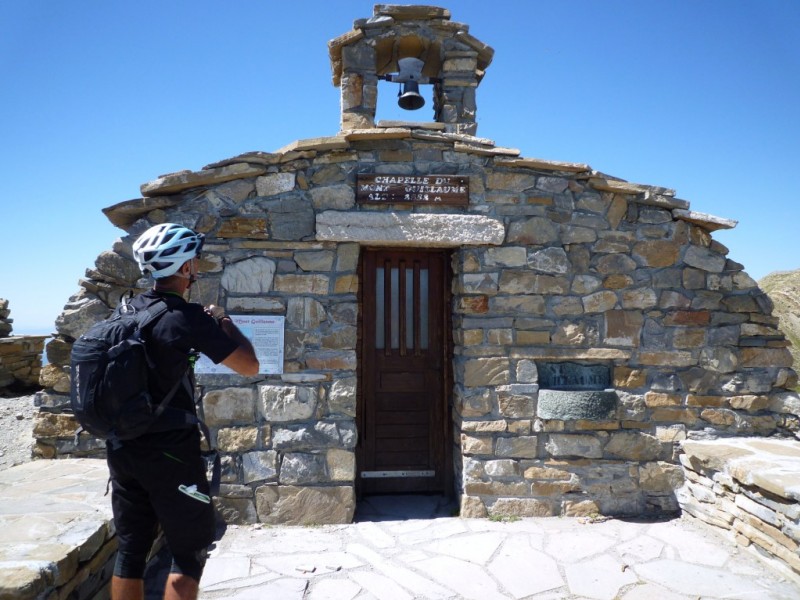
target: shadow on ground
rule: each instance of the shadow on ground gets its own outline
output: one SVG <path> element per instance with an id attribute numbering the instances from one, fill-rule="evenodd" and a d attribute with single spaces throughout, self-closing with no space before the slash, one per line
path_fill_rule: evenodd
<path id="1" fill-rule="evenodd" d="M 402 495 L 365 496 L 358 501 L 353 522 L 370 522 L 417 519 L 431 519 L 445 517 L 453 517 L 458 515 L 458 506 L 453 498 L 440 495 L 431 495 L 410 494 Z"/>

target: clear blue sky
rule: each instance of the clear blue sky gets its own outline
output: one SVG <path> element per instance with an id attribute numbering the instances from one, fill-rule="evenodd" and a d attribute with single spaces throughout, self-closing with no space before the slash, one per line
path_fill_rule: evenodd
<path id="1" fill-rule="evenodd" d="M 297 139 L 333 135 L 338 131 L 339 93 L 332 85 L 326 41 L 350 30 L 354 19 L 371 16 L 374 1 L 168 0 L 127 2 L 107 0 L 0 2 L 0 297 L 9 299 L 15 334 L 48 333 L 86 270 L 123 232 L 108 223 L 100 209 L 139 196 L 139 185 L 178 169 L 198 170 L 209 163 L 248 151 L 273 151 Z M 695 210 L 740 221 L 737 229 L 714 234 L 756 280 L 773 271 L 800 268 L 797 220 L 800 214 L 795 184 L 800 168 L 800 46 L 797 42 L 800 2 L 790 0 L 559 1 L 463 0 L 433 4 L 450 8 L 453 20 L 469 24 L 472 35 L 495 48 L 495 58 L 478 90 L 478 135 L 521 150 L 523 156 L 582 163 L 628 181 L 674 188 Z M 432 120 L 430 102 L 418 112 L 398 114 L 393 83 L 380 90 L 379 119 Z"/>

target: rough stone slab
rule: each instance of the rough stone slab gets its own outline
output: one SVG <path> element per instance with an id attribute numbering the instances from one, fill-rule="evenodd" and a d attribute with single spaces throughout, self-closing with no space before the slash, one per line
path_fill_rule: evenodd
<path id="1" fill-rule="evenodd" d="M 456 33 L 456 38 L 478 52 L 478 66 L 481 70 L 485 70 L 492 61 L 494 54 L 494 49 L 463 30 Z"/>
<path id="2" fill-rule="evenodd" d="M 360 29 L 354 29 L 339 36 L 333 39 L 328 42 L 329 54 L 335 85 L 339 85 L 338 80 L 340 79 L 342 67 L 341 62 L 342 48 L 358 41 L 364 37 L 364 32 Z"/>
<path id="3" fill-rule="evenodd" d="M 436 131 L 412 129 L 412 138 L 421 140 L 447 143 L 452 145 L 454 141 L 448 137 L 446 133 Z"/>
<path id="4" fill-rule="evenodd" d="M 427 24 L 432 28 L 450 32 L 456 32 L 460 30 L 468 31 L 469 27 L 467 24 L 445 19 L 431 19 Z M 448 56 L 451 54 L 457 54 L 459 51 L 445 51 L 445 55 Z"/>
<path id="5" fill-rule="evenodd" d="M 235 294 L 246 294 L 257 295 L 266 293 L 271 287 L 276 268 L 275 262 L 265 257 L 253 257 L 228 265 L 225 269 L 221 281 L 221 287 Z"/>
<path id="6" fill-rule="evenodd" d="M 203 590 L 209 592 L 214 591 L 215 586 L 219 583 L 248 577 L 250 573 L 250 559 L 246 557 L 223 557 L 219 556 L 219 552 L 212 551 L 212 558 L 203 572 L 202 580 L 203 584 Z"/>
<path id="7" fill-rule="evenodd" d="M 262 217 L 232 217 L 224 221 L 217 234 L 218 238 L 234 238 L 239 239 L 243 238 L 256 239 L 269 239 L 267 228 L 267 219 Z"/>
<path id="8" fill-rule="evenodd" d="M 474 146 L 477 145 L 493 147 L 495 146 L 495 141 L 488 138 L 483 138 L 461 133 L 445 133 L 444 136 L 448 139 Z"/>
<path id="9" fill-rule="evenodd" d="M 260 521 L 265 523 L 295 525 L 349 523 L 352 519 L 355 509 L 355 492 L 351 486 L 340 486 L 323 488 L 288 486 L 262 486 L 256 490 L 256 503 Z"/>
<path id="10" fill-rule="evenodd" d="M 297 160 L 301 160 L 310 159 L 316 158 L 317 151 L 313 150 L 308 150 L 304 151 L 291 151 L 284 154 L 280 155 L 280 163 L 283 164 Z"/>
<path id="11" fill-rule="evenodd" d="M 695 224 L 709 231 L 714 231 L 722 229 L 733 229 L 738 225 L 738 221 L 715 216 L 709 214 L 682 209 L 675 209 L 672 214 L 677 218 Z"/>
<path id="12" fill-rule="evenodd" d="M 458 597 L 479 600 L 500 600 L 507 597 L 498 590 L 497 583 L 490 578 L 488 574 L 480 570 L 476 570 L 472 562 L 445 556 L 435 556 L 412 564 L 416 569 L 425 573 L 434 581 L 457 592 Z"/>
<path id="13" fill-rule="evenodd" d="M 393 27 L 395 23 L 395 19 L 389 16 L 373 16 L 372 18 L 366 19 L 359 19 L 354 22 L 354 28 L 365 30 L 367 31 L 377 29 L 387 29 Z"/>
<path id="14" fill-rule="evenodd" d="M 650 192 L 667 196 L 674 195 L 674 190 L 641 184 L 632 183 L 603 176 L 593 176 L 589 178 L 588 183 L 597 190 L 636 195 Z M 687 208 L 682 203 L 679 208 Z"/>
<path id="15" fill-rule="evenodd" d="M 685 367 L 692 366 L 695 362 L 695 360 L 690 352 L 682 351 L 643 351 L 639 353 L 639 364 L 646 366 L 662 366 Z"/>
<path id="16" fill-rule="evenodd" d="M 263 165 L 271 165 L 278 164 L 282 158 L 280 154 L 276 154 L 259 151 L 248 152 L 204 166 L 204 170 L 217 168 L 240 163 L 249 163 Z"/>
<path id="17" fill-rule="evenodd" d="M 517 156 L 520 154 L 520 150 L 512 148 L 494 147 L 489 148 L 482 146 L 477 146 L 465 143 L 456 142 L 454 145 L 454 149 L 458 151 L 481 155 L 492 156 Z"/>
<path id="18" fill-rule="evenodd" d="M 570 359 L 575 360 L 599 360 L 630 359 L 632 352 L 625 350 L 605 348 L 586 349 L 578 348 L 574 349 L 568 348 L 532 348 L 520 349 L 519 348 L 511 350 L 510 357 L 513 359 L 520 359 L 524 358 L 535 359 L 558 360 Z"/>
<path id="19" fill-rule="evenodd" d="M 349 144 L 344 136 L 331 136 L 329 137 L 323 137 L 297 140 L 277 150 L 275 154 L 283 154 L 294 151 L 299 152 L 313 150 L 317 151 L 340 150 L 349 148 Z"/>
<path id="20" fill-rule="evenodd" d="M 659 191 L 654 192 L 646 191 L 637 195 L 633 200 L 638 204 L 653 206 L 670 210 L 676 209 L 683 210 L 689 208 L 689 202 L 685 200 L 674 198 L 672 195 L 663 193 L 663 188 L 653 188 Z"/>
<path id="21" fill-rule="evenodd" d="M 326 211 L 317 215 L 316 221 L 317 241 L 359 242 L 363 244 L 376 243 L 387 245 L 442 247 L 457 247 L 463 245 L 501 245 L 505 236 L 505 229 L 501 220 L 479 215 L 451 214 L 432 214 L 389 212 L 383 213 L 358 213 L 339 211 Z"/>
<path id="22" fill-rule="evenodd" d="M 538 550 L 531 547 L 527 541 L 510 539 L 504 543 L 503 550 L 488 565 L 488 570 L 505 588 L 511 592 L 514 598 L 523 598 L 561 587 L 564 583 L 555 560 Z M 536 565 L 536 577 L 530 577 L 528 573 L 532 565 Z"/>
<path id="23" fill-rule="evenodd" d="M 520 157 L 515 159 L 505 159 L 499 158 L 494 161 L 495 166 L 517 168 L 528 168 L 552 171 L 583 172 L 592 170 L 590 166 L 585 164 L 556 161 L 541 159 Z"/>
<path id="24" fill-rule="evenodd" d="M 113 225 L 124 229 L 130 226 L 138 219 L 153 210 L 168 208 L 180 204 L 182 198 L 170 196 L 160 196 L 153 198 L 140 198 L 124 201 L 103 209 L 102 211 Z"/>
<path id="25" fill-rule="evenodd" d="M 355 129 L 346 130 L 339 133 L 348 141 L 371 140 L 396 139 L 402 139 L 411 137 L 411 129 L 407 127 L 391 127 L 389 128 Z"/>
<path id="26" fill-rule="evenodd" d="M 663 559 L 635 566 L 634 571 L 638 575 L 688 597 L 712 597 L 716 598 L 731 597 L 765 597 L 767 591 L 754 578 L 729 572 L 724 573 L 717 569 L 702 565 L 696 565 L 672 559 Z"/>
<path id="27" fill-rule="evenodd" d="M 618 592 L 623 587 L 637 582 L 637 577 L 633 572 L 625 568 L 623 564 L 618 559 L 605 554 L 587 561 L 565 567 L 565 573 L 570 592 L 578 596 L 589 598 L 612 600 L 619 597 Z"/>
<path id="28" fill-rule="evenodd" d="M 449 9 L 423 5 L 376 4 L 374 7 L 374 16 L 388 16 L 398 20 L 419 20 L 442 19 L 450 19 L 451 13 Z"/>
<path id="29" fill-rule="evenodd" d="M 564 457 L 562 458 L 574 457 L 596 459 L 603 458 L 602 442 L 598 438 L 592 435 L 584 434 L 551 434 L 548 438 L 545 444 L 545 449 L 552 457 Z"/>
<path id="30" fill-rule="evenodd" d="M 692 245 L 686 251 L 684 257 L 684 262 L 690 266 L 706 271 L 714 273 L 721 273 L 724 269 L 726 263 L 726 259 L 724 255 L 720 254 L 709 248 Z"/>
<path id="31" fill-rule="evenodd" d="M 48 338 L 50 336 L 36 335 L 22 335 L 18 336 L 14 336 L 6 338 L 0 339 L 0 344 L 20 344 L 24 346 L 29 343 L 35 343 L 38 347 L 39 342 Z"/>
<path id="32" fill-rule="evenodd" d="M 267 171 L 263 166 L 256 166 L 243 162 L 217 168 L 212 168 L 196 172 L 186 171 L 163 176 L 153 181 L 144 184 L 139 188 L 143 196 L 155 196 L 172 194 L 187 189 L 204 186 L 209 186 L 237 179 L 262 175 Z"/>
<path id="33" fill-rule="evenodd" d="M 259 196 L 275 196 L 293 190 L 296 184 L 296 173 L 292 172 L 282 172 L 278 173 L 272 173 L 256 178 L 256 191 Z"/>
<path id="34" fill-rule="evenodd" d="M 756 438 L 736 438 L 707 441 L 683 441 L 682 446 L 686 458 L 695 470 L 719 471 L 728 474 L 743 485 L 759 487 L 788 500 L 800 502 L 800 441 Z"/>

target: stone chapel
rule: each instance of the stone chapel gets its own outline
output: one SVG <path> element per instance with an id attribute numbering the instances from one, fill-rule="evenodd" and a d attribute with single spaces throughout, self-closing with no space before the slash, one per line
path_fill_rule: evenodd
<path id="1" fill-rule="evenodd" d="M 192 170 L 162 176 L 141 186 L 141 197 L 103 209 L 124 235 L 97 258 L 58 318 L 42 375 L 35 453 L 46 458 L 101 455 L 105 445 L 84 435 L 75 440 L 76 425 L 68 410 L 70 344 L 93 323 L 108 316 L 123 292 L 148 288 L 131 256 L 131 242 L 154 223 L 176 222 L 206 234 L 202 274 L 189 299 L 220 305 L 251 333 L 262 356 L 262 373 L 250 379 L 197 363 L 198 403 L 223 462 L 222 485 L 216 504 L 228 523 L 343 523 L 351 521 L 359 498 L 372 494 L 431 493 L 457 497 L 461 516 L 656 515 L 678 511 L 675 490 L 682 485 L 681 441 L 723 437 L 792 435 L 798 428 L 797 376 L 768 297 L 712 236 L 736 222 L 693 210 L 670 189 L 628 182 L 582 164 L 530 158 L 477 135 L 477 91 L 495 53 L 442 7 L 382 5 L 328 45 L 334 86 L 341 88 L 340 132 L 334 136 L 294 141 L 274 152 L 250 152 Z M 432 90 L 433 121 L 375 121 L 378 93 L 399 86 L 403 108 L 417 108 L 420 85 Z"/>

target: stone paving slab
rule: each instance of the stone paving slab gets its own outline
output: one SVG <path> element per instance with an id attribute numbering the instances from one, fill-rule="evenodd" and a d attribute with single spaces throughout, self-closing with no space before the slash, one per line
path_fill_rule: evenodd
<path id="1" fill-rule="evenodd" d="M 230 526 L 211 553 L 201 585 L 201 599 L 276 598 L 314 600 L 510 599 L 563 600 L 709 600 L 722 599 L 795 600 L 800 597 L 800 581 L 779 572 L 706 525 L 682 518 L 665 521 L 569 518 L 529 518 L 505 521 L 451 517 L 452 507 L 438 497 L 376 497 L 360 502 L 355 524 L 314 527 L 262 526 Z"/>

